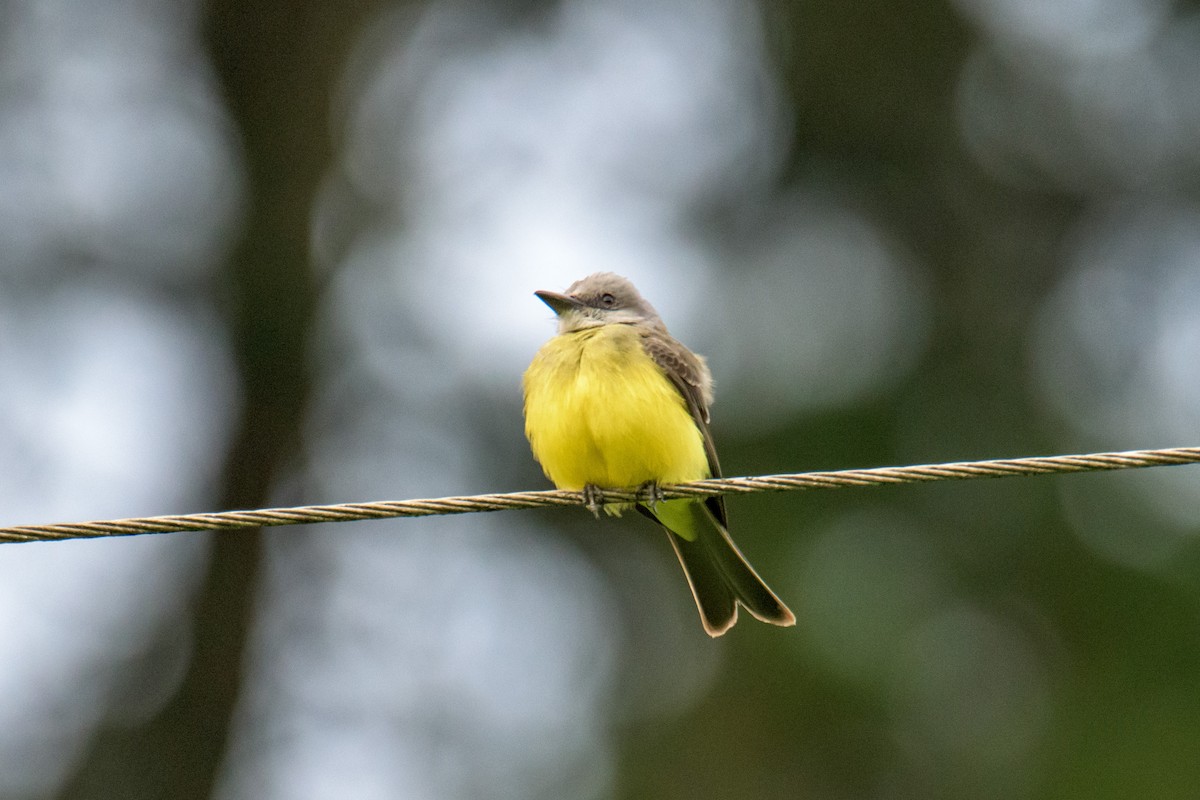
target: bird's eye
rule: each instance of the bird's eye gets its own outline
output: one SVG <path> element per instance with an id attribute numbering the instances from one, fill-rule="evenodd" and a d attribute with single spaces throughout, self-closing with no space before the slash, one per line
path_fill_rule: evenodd
<path id="1" fill-rule="evenodd" d="M 611 307 L 616 303 L 616 298 L 610 293 L 604 293 L 600 298 L 601 305 L 607 308 Z"/>

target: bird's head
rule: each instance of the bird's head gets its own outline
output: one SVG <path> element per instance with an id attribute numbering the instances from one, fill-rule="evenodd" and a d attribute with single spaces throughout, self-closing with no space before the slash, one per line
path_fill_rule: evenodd
<path id="1" fill-rule="evenodd" d="M 565 333 L 612 324 L 645 324 L 663 328 L 663 324 L 656 311 L 641 295 L 628 279 L 609 271 L 590 275 L 575 282 L 563 293 L 548 291 L 538 291 L 534 294 L 549 306 L 558 316 L 558 333 Z"/>

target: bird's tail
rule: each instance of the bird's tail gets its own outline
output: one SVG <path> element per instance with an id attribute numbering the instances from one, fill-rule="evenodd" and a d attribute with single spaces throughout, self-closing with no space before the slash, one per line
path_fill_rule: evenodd
<path id="1" fill-rule="evenodd" d="M 665 528 L 685 574 L 699 610 L 705 630 L 713 637 L 722 635 L 736 622 L 739 604 L 760 621 L 782 626 L 795 625 L 795 616 L 758 575 L 733 542 L 726 527 L 700 503 L 686 500 L 659 502 L 652 510 L 639 505 L 638 510 L 652 518 Z"/>

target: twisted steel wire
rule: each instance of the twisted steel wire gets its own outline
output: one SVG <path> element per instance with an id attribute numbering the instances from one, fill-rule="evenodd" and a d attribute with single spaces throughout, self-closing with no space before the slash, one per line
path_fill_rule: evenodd
<path id="1" fill-rule="evenodd" d="M 207 530 L 226 530 L 391 518 L 470 513 L 555 506 L 578 506 L 585 502 L 581 492 L 549 490 L 496 494 L 203 513 L 70 523 L 0 527 L 0 543 L 42 541 Z M 1118 470 L 1195 463 L 1200 462 L 1200 447 L 1178 448 L 962 462 L 713 479 L 660 487 L 662 499 L 691 498 L 727 494 L 875 486 L 955 480 Z M 644 490 L 603 490 L 602 502 L 631 502 L 647 499 Z"/>

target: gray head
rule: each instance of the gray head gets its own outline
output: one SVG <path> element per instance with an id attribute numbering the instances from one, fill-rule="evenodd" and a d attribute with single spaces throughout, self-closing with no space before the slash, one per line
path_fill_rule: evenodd
<path id="1" fill-rule="evenodd" d="M 573 283 L 564 293 L 537 291 L 536 295 L 555 311 L 559 318 L 558 331 L 564 333 L 611 324 L 644 324 L 666 330 L 656 311 L 640 294 L 628 279 L 610 272 L 604 272 L 590 275 Z"/>

